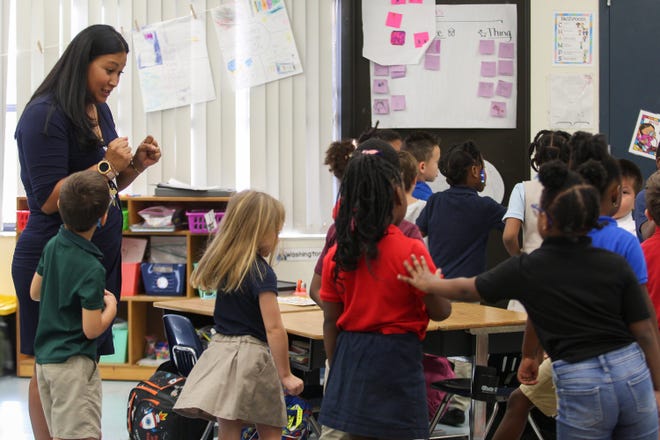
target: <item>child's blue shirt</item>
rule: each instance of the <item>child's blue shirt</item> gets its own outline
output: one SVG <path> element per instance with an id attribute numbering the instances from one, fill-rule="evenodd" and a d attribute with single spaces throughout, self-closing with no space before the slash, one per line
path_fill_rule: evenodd
<path id="1" fill-rule="evenodd" d="M 413 191 L 413 197 L 420 200 L 427 201 L 433 192 L 430 186 L 426 182 L 422 181 L 417 181 L 415 188 Z"/>
<path id="2" fill-rule="evenodd" d="M 623 256 L 627 261 L 633 270 L 638 279 L 640 284 L 646 284 L 648 280 L 646 263 L 640 243 L 634 236 L 625 230 L 618 227 L 616 221 L 612 217 L 606 216 L 600 216 L 598 220 L 600 224 L 605 225 L 600 229 L 594 229 L 587 234 L 592 238 L 592 246 L 602 248 Z"/>

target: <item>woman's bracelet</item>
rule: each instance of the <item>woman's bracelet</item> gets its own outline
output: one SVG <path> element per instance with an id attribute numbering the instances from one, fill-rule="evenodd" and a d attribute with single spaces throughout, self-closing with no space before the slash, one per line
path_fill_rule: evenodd
<path id="1" fill-rule="evenodd" d="M 141 174 L 142 171 L 144 171 L 144 170 L 140 171 L 136 166 L 132 158 L 129 165 L 139 174 Z"/>

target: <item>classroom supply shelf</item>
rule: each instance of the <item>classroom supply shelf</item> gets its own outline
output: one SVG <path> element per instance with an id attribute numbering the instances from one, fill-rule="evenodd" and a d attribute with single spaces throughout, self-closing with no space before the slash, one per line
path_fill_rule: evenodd
<path id="1" fill-rule="evenodd" d="M 303 337 L 289 334 L 289 354 L 291 366 L 296 369 L 305 372 L 310 372 L 316 370 L 325 366 L 326 355 L 322 344 L 314 344 L 313 340 Z"/>
<path id="2" fill-rule="evenodd" d="M 181 296 L 157 295 L 148 295 L 143 291 L 131 296 L 122 296 L 118 310 L 118 317 L 127 321 L 127 358 L 125 363 L 100 363 L 99 368 L 103 379 L 136 381 L 147 379 L 152 375 L 156 367 L 138 365 L 138 361 L 144 357 L 145 337 L 153 334 L 160 340 L 165 340 L 162 321 L 162 311 L 152 307 L 153 302 L 180 299 L 184 297 L 197 297 L 199 293 L 186 282 Z M 127 212 L 126 217 L 129 225 L 140 223 L 142 219 L 137 212 L 152 206 L 165 206 L 185 211 L 201 211 L 213 209 L 216 213 L 225 211 L 229 197 L 169 197 L 148 196 L 144 197 L 121 197 L 122 205 Z M 182 225 L 170 232 L 149 231 L 141 232 L 124 231 L 123 235 L 127 237 L 176 236 L 185 237 L 186 249 L 185 279 L 188 280 L 193 269 L 193 263 L 199 261 L 208 242 L 212 235 L 191 231 L 186 225 Z M 33 357 L 17 353 L 17 376 L 28 377 L 33 375 L 34 361 Z M 25 197 L 17 197 L 17 212 L 29 209 Z M 20 333 L 17 328 L 17 339 Z M 19 322 L 17 313 L 17 326 Z M 19 340 L 16 347 L 20 346 Z"/>

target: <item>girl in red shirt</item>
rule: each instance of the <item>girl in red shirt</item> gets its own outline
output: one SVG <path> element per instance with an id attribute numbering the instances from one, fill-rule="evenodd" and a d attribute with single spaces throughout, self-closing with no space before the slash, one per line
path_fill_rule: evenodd
<path id="1" fill-rule="evenodd" d="M 425 384 L 422 367 L 422 345 L 429 318 L 444 320 L 451 312 L 450 303 L 438 296 L 430 297 L 398 280 L 397 275 L 403 268 L 403 260 L 410 254 L 429 256 L 423 242 L 404 236 L 396 225 L 405 217 L 406 201 L 399 167 L 382 157 L 391 146 L 382 141 L 373 139 L 374 149 L 367 148 L 367 142 L 349 161 L 340 190 L 341 203 L 336 219 L 337 241 L 324 259 L 320 296 L 324 304 L 324 343 L 331 368 L 322 405 L 320 420 L 326 434 L 331 429 L 351 436 L 408 439 L 428 437 L 428 422 Z"/>

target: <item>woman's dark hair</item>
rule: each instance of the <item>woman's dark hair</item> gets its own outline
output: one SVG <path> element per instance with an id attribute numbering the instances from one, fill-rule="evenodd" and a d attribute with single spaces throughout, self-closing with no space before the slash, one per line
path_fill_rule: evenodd
<path id="1" fill-rule="evenodd" d="M 98 146 L 99 140 L 93 131 L 95 124 L 87 114 L 86 105 L 91 102 L 87 88 L 88 65 L 96 58 L 103 55 L 129 52 L 128 44 L 121 34 L 109 25 L 98 24 L 87 27 L 75 36 L 59 59 L 30 99 L 30 103 L 37 97 L 47 94 L 52 94 L 56 105 L 62 110 L 71 121 L 74 126 L 75 136 L 79 143 L 87 148 L 94 148 Z M 52 108 L 46 120 L 44 130 L 46 134 L 49 120 L 54 108 Z"/>
<path id="2" fill-rule="evenodd" d="M 341 180 L 351 155 L 355 149 L 354 139 L 346 139 L 344 140 L 332 142 L 326 151 L 324 164 L 329 166 L 329 168 L 335 177 Z"/>
<path id="3" fill-rule="evenodd" d="M 530 145 L 528 152 L 531 166 L 534 171 L 538 172 L 541 165 L 551 160 L 558 159 L 568 164 L 570 152 L 568 145 L 568 141 L 570 138 L 570 134 L 564 131 L 540 130 Z"/>
<path id="4" fill-rule="evenodd" d="M 334 276 L 338 280 L 340 271 L 348 272 L 357 269 L 359 261 L 363 256 L 368 264 L 378 257 L 378 243 L 384 235 L 393 218 L 395 187 L 403 185 L 396 151 L 388 143 L 373 139 L 366 142 L 353 155 L 346 169 L 340 188 L 340 206 L 335 221 L 337 236 L 337 248 L 334 258 L 336 265 Z M 394 161 L 389 157 L 393 153 Z M 378 142 L 381 148 L 376 148 Z"/>
<path id="5" fill-rule="evenodd" d="M 591 159 L 601 161 L 605 158 L 610 156 L 608 149 L 608 144 L 606 138 L 603 134 L 593 134 L 581 131 L 576 131 L 571 137 L 568 142 L 570 151 L 569 168 L 575 170 L 583 163 Z"/>
<path id="6" fill-rule="evenodd" d="M 586 183 L 579 174 L 569 169 L 567 165 L 559 160 L 553 160 L 541 166 L 539 173 L 539 179 L 544 187 L 540 200 L 541 208 L 545 211 L 549 221 L 561 231 L 562 235 L 569 237 L 576 237 L 584 235 L 594 228 L 599 228 L 598 219 L 600 211 L 600 196 L 594 186 Z"/>
<path id="7" fill-rule="evenodd" d="M 471 141 L 467 141 L 461 144 L 453 145 L 446 153 L 442 155 L 439 165 L 439 170 L 446 178 L 448 185 L 459 185 L 467 183 L 468 169 L 474 165 L 483 165 L 483 159 L 481 154 L 476 145 Z"/>

